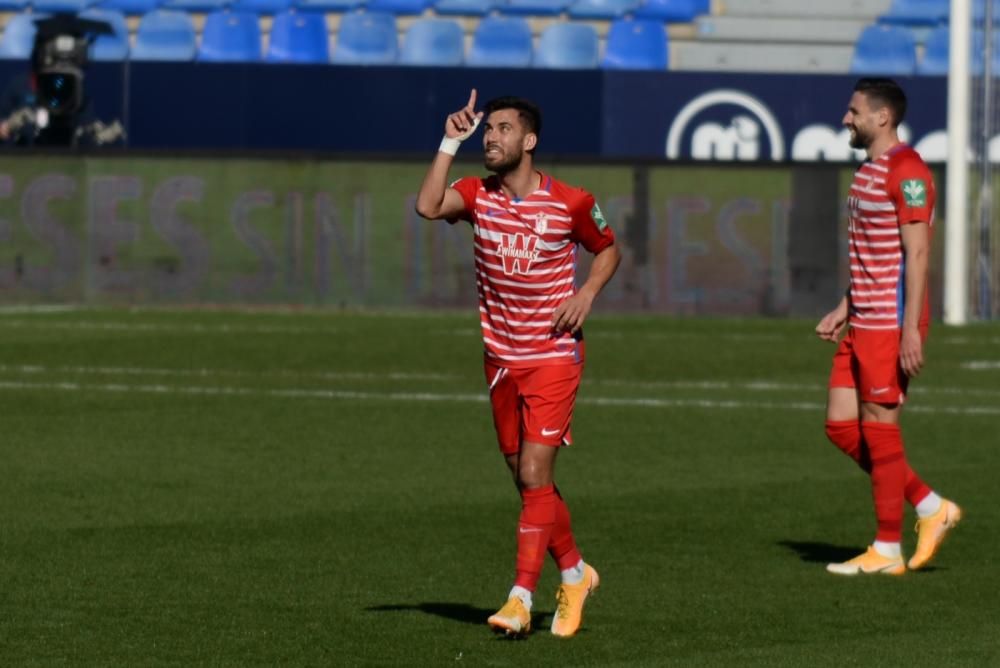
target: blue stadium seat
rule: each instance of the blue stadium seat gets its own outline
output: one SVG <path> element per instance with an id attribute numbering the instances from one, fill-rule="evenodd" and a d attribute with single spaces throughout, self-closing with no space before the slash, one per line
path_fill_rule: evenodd
<path id="1" fill-rule="evenodd" d="M 496 0 L 439 0 L 434 6 L 436 15 L 482 16 L 489 14 L 495 8 Z"/>
<path id="2" fill-rule="evenodd" d="M 93 4 L 96 0 L 33 0 L 32 5 L 34 12 L 57 13 L 68 13 L 77 14 L 85 10 Z"/>
<path id="3" fill-rule="evenodd" d="M 31 54 L 37 29 L 34 21 L 43 16 L 27 13 L 19 13 L 11 16 L 4 29 L 3 35 L 0 39 L 0 58 L 9 59 L 28 59 Z"/>
<path id="4" fill-rule="evenodd" d="M 935 28 L 929 33 L 925 42 L 923 56 L 917 65 L 916 72 L 921 75 L 947 75 L 949 68 L 949 60 L 950 40 L 949 27 L 946 25 Z"/>
<path id="5" fill-rule="evenodd" d="M 433 4 L 433 0 L 367 0 L 365 7 L 368 11 L 385 12 L 399 16 L 408 15 L 420 15 Z"/>
<path id="6" fill-rule="evenodd" d="M 261 60 L 261 35 L 257 14 L 246 12 L 218 11 L 206 15 L 198 57 L 199 61 L 218 62 L 253 62 Z"/>
<path id="7" fill-rule="evenodd" d="M 543 16 L 554 16 L 560 14 L 566 10 L 572 0 L 501 0 L 496 6 L 496 10 L 503 14 L 514 15 Z"/>
<path id="8" fill-rule="evenodd" d="M 893 0 L 887 13 L 879 17 L 878 21 L 883 24 L 913 26 L 933 26 L 948 20 L 950 9 L 949 0 Z"/>
<path id="9" fill-rule="evenodd" d="M 292 0 L 237 0 L 229 7 L 231 11 L 242 12 L 246 12 L 261 15 L 271 15 L 288 10 L 292 5 Z"/>
<path id="10" fill-rule="evenodd" d="M 635 9 L 633 14 L 636 18 L 654 20 L 665 22 L 678 22 L 683 23 L 693 21 L 698 15 L 710 13 L 708 3 L 704 0 L 643 0 Z"/>
<path id="11" fill-rule="evenodd" d="M 333 62 L 341 64 L 356 64 L 371 65 L 395 63 L 398 58 L 398 41 L 396 21 L 392 13 L 365 11 L 345 14 L 341 20 L 338 31 L 336 48 L 333 55 Z"/>
<path id="12" fill-rule="evenodd" d="M 916 68 L 916 52 L 915 41 L 909 29 L 901 26 L 876 24 L 869 26 L 863 30 L 856 43 L 850 68 L 851 72 L 857 74 L 912 75 Z"/>
<path id="13" fill-rule="evenodd" d="M 301 63 L 329 63 L 329 50 L 328 35 L 325 16 L 321 13 L 301 12 L 289 10 L 275 14 L 272 25 L 266 60 L 270 62 Z"/>
<path id="14" fill-rule="evenodd" d="M 197 48 L 195 30 L 189 15 L 184 12 L 165 10 L 155 10 L 141 17 L 136 34 L 135 44 L 131 56 L 133 60 L 186 61 L 194 60 Z"/>
<path id="15" fill-rule="evenodd" d="M 917 65 L 917 74 L 928 76 L 945 76 L 949 73 L 950 40 L 949 26 L 943 25 L 935 28 L 929 33 L 925 43 L 923 56 Z M 977 30 L 972 32 L 972 41 L 969 46 L 970 52 L 970 73 L 975 76 L 983 76 L 985 68 L 984 49 L 985 39 L 982 30 Z M 991 73 L 994 77 L 1000 74 L 1000 54 L 997 50 L 1000 45 L 1000 33 L 994 33 Z"/>
<path id="16" fill-rule="evenodd" d="M 612 22 L 606 38 L 605 53 L 601 66 L 606 69 L 638 69 L 661 70 L 666 69 L 668 62 L 667 34 L 662 23 L 658 21 L 619 19 Z"/>
<path id="17" fill-rule="evenodd" d="M 413 23 L 405 35 L 400 56 L 400 63 L 408 65 L 439 66 L 458 66 L 464 62 L 464 33 L 460 25 L 455 21 L 446 19 L 420 19 Z"/>
<path id="18" fill-rule="evenodd" d="M 30 0 L 0 0 L 0 11 L 9 11 L 16 12 L 23 11 L 32 5 Z"/>
<path id="19" fill-rule="evenodd" d="M 531 29 L 527 21 L 520 17 L 487 16 L 480 20 L 474 33 L 471 47 L 465 63 L 470 66 L 489 67 L 530 67 L 533 49 Z"/>
<path id="20" fill-rule="evenodd" d="M 603 19 L 608 20 L 621 17 L 635 9 L 639 0 L 577 0 L 567 8 L 569 17 L 575 19 Z"/>
<path id="21" fill-rule="evenodd" d="M 129 32 L 124 15 L 121 11 L 93 8 L 80 13 L 80 18 L 106 22 L 112 27 L 112 34 L 99 35 L 91 44 L 89 50 L 89 58 L 94 61 L 121 61 L 127 58 L 129 54 Z"/>
<path id="22" fill-rule="evenodd" d="M 160 0 L 99 0 L 97 7 L 109 10 L 119 11 L 128 16 L 139 16 L 144 15 L 158 8 L 160 4 Z"/>
<path id="23" fill-rule="evenodd" d="M 159 6 L 163 9 L 167 9 L 199 13 L 205 13 L 222 10 L 231 4 L 231 0 L 166 0 Z"/>
<path id="24" fill-rule="evenodd" d="M 296 0 L 293 7 L 303 12 L 322 12 L 341 13 L 351 11 L 359 8 L 363 6 L 365 0 Z"/>
<path id="25" fill-rule="evenodd" d="M 540 37 L 534 60 L 534 67 L 558 69 L 585 69 L 599 67 L 599 40 L 595 29 L 590 24 L 573 22 L 557 22 L 545 28 Z"/>

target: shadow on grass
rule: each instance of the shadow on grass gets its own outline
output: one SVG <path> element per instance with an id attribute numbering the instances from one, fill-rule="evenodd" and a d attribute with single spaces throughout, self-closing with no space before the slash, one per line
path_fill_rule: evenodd
<path id="1" fill-rule="evenodd" d="M 493 614 L 496 610 L 488 610 L 461 603 L 435 602 L 412 604 L 391 604 L 367 607 L 365 611 L 374 612 L 418 611 L 449 619 L 470 624 L 485 625 L 488 617 Z"/>
<path id="2" fill-rule="evenodd" d="M 814 563 L 837 563 L 846 561 L 860 554 L 863 550 L 855 546 L 851 547 L 840 546 L 819 542 L 783 540 L 777 544 L 794 551 L 802 561 Z"/>
<path id="3" fill-rule="evenodd" d="M 487 620 L 496 610 L 479 608 L 470 605 L 461 603 L 433 602 L 413 604 L 391 604 L 367 607 L 366 612 L 384 612 L 417 611 L 460 622 L 485 626 Z M 545 628 L 552 616 L 552 612 L 537 612 L 532 615 L 532 629 Z"/>

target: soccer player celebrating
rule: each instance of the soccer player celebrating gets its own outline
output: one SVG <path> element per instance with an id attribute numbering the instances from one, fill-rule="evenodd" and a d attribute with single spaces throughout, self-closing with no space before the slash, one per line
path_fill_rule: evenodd
<path id="1" fill-rule="evenodd" d="M 929 169 L 917 153 L 898 139 L 897 129 L 904 117 L 907 103 L 903 90 L 890 79 L 864 78 L 857 82 L 842 124 L 850 131 L 850 146 L 866 151 L 868 158 L 856 171 L 848 197 L 850 282 L 846 296 L 815 327 L 818 337 L 836 343 L 845 325 L 849 327 L 834 356 L 829 383 L 826 432 L 830 440 L 870 475 L 877 523 L 875 542 L 861 555 L 843 563 L 828 564 L 827 571 L 837 574 L 879 573 L 897 575 L 906 572 L 901 549 L 901 527 L 905 500 L 916 508 L 918 543 L 907 567 L 916 570 L 928 565 L 946 535 L 961 520 L 961 508 L 932 491 L 907 464 L 898 423 L 908 383 L 923 367 L 923 345 L 929 327 L 928 264 L 936 190 Z"/>
<path id="2" fill-rule="evenodd" d="M 612 277 L 621 259 L 614 237 L 592 195 L 554 179 L 534 168 L 534 154 L 542 128 L 539 108 L 523 98 L 505 97 L 489 101 L 483 111 L 475 111 L 476 91 L 472 90 L 467 106 L 447 118 L 442 143 L 422 183 L 415 210 L 426 219 L 464 220 L 472 224 L 480 318 L 485 350 L 485 371 L 499 446 L 514 477 L 522 504 L 517 530 L 516 576 L 506 604 L 487 621 L 495 630 L 519 636 L 530 631 L 532 599 L 547 551 L 556 561 L 562 576 L 551 633 L 570 637 L 579 629 L 585 599 L 600 584 L 596 569 L 583 561 L 571 530 L 569 510 L 554 482 L 554 466 L 559 447 L 571 443 L 570 422 L 584 361 L 583 324 L 598 293 Z M 448 186 L 448 172 L 461 141 L 470 137 L 483 120 L 484 163 L 493 176 L 463 178 Z M 578 290 L 575 286 L 576 248 L 578 243 L 595 256 L 588 278 Z"/>

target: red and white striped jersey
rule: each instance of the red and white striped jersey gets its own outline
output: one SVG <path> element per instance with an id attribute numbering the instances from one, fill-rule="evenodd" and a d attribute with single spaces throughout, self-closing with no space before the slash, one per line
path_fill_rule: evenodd
<path id="1" fill-rule="evenodd" d="M 595 255 L 614 243 L 614 234 L 607 225 L 592 195 L 581 189 L 572 187 L 542 173 L 539 188 L 524 199 L 507 198 L 497 177 L 469 177 L 458 180 L 452 186 L 463 198 L 466 210 L 458 217 L 473 224 L 474 251 L 481 324 L 487 359 L 498 365 L 512 368 L 579 363 L 583 361 L 582 334 L 555 333 L 551 319 L 557 307 L 576 292 L 575 278 L 577 243 Z"/>
<path id="2" fill-rule="evenodd" d="M 897 329 L 902 326 L 905 302 L 905 255 L 902 243 L 901 226 L 924 221 L 932 228 L 936 193 L 931 173 L 919 154 L 907 145 L 899 144 L 875 160 L 865 162 L 855 173 L 848 198 L 850 293 L 850 326 L 865 329 Z M 929 317 L 929 288 L 922 306 L 920 325 L 926 327 Z"/>

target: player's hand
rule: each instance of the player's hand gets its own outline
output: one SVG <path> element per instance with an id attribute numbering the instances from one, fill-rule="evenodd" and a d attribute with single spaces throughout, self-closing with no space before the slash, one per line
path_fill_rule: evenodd
<path id="1" fill-rule="evenodd" d="M 553 329 L 557 332 L 567 332 L 576 333 L 582 326 L 592 307 L 593 297 L 588 293 L 580 292 L 568 299 L 557 307 L 552 316 Z"/>
<path id="2" fill-rule="evenodd" d="M 922 349 L 923 345 L 922 339 L 918 330 L 907 328 L 903 330 L 900 345 L 900 364 L 902 369 L 909 377 L 913 377 L 917 376 L 922 368 L 924 362 Z"/>
<path id="3" fill-rule="evenodd" d="M 815 332 L 821 339 L 836 343 L 847 321 L 847 315 L 838 308 L 824 316 L 815 328 Z"/>
<path id="4" fill-rule="evenodd" d="M 475 112 L 475 106 L 477 94 L 476 89 L 472 89 L 469 99 L 465 107 L 458 111 L 449 115 L 446 121 L 445 136 L 449 138 L 457 139 L 461 141 L 468 138 L 475 130 L 483 116 L 483 111 Z"/>

